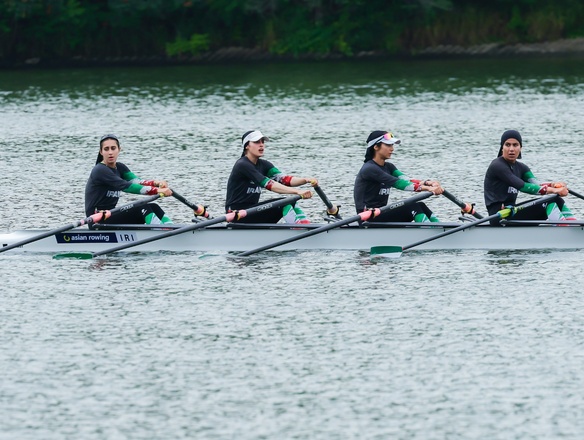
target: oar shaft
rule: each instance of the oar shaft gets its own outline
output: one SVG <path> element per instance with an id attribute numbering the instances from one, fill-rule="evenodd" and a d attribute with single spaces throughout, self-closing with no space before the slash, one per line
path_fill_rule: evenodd
<path id="1" fill-rule="evenodd" d="M 584 195 L 581 194 L 577 192 L 572 190 L 568 190 L 569 194 L 573 195 L 578 198 L 583 199 L 584 199 Z"/>
<path id="2" fill-rule="evenodd" d="M 0 248 L 0 253 L 19 247 L 26 245 L 31 243 L 57 234 L 74 228 L 83 225 L 82 221 L 77 221 L 77 222 L 70 224 L 64 226 L 53 230 L 47 231 L 41 234 L 33 236 L 21 241 Z"/>
<path id="3" fill-rule="evenodd" d="M 144 205 L 153 201 L 160 197 L 160 195 L 155 195 L 150 197 L 127 204 L 113 209 L 108 212 L 99 212 L 70 224 L 34 236 L 10 245 L 0 248 L 0 253 L 43 239 L 74 228 L 80 226 L 87 224 L 88 225 L 101 221 L 107 213 L 106 219 L 120 212 L 129 210 Z"/>
<path id="4" fill-rule="evenodd" d="M 225 221 L 227 220 L 227 215 L 226 215 L 215 218 L 176 229 L 163 232 L 160 234 L 136 241 L 127 243 L 101 251 L 93 252 L 91 256 L 95 257 L 112 253 L 133 247 L 149 243 L 155 241 L 191 231 Z"/>
<path id="5" fill-rule="evenodd" d="M 301 198 L 298 194 L 284 199 L 277 200 L 244 210 L 237 211 L 211 219 L 176 229 L 163 232 L 157 235 L 133 242 L 127 243 L 101 251 L 90 254 L 95 257 L 112 253 L 129 248 L 145 244 L 205 227 L 226 221 L 231 221 L 248 216 L 257 212 L 294 203 Z"/>
<path id="6" fill-rule="evenodd" d="M 511 216 L 520 211 L 538 204 L 542 204 L 558 196 L 551 194 L 518 206 L 501 210 L 494 214 L 489 216 L 463 225 L 436 235 L 402 247 L 402 250 L 406 250 L 426 243 L 461 231 L 498 218 L 504 218 Z"/>
<path id="7" fill-rule="evenodd" d="M 372 211 L 366 211 L 362 213 L 342 220 L 333 222 L 326 225 L 288 238 L 275 243 L 262 246 L 255 249 L 238 254 L 237 256 L 248 256 L 263 251 L 284 245 L 285 244 L 309 237 L 345 225 L 361 220 L 366 220 L 363 216 L 370 216 Z M 432 192 L 424 192 L 403 201 L 396 202 L 385 206 L 379 209 L 378 215 L 386 211 L 403 206 L 409 203 L 413 203 L 424 199 L 431 196 Z"/>
<path id="8" fill-rule="evenodd" d="M 152 196 L 134 201 L 124 205 L 115 208 L 109 211 L 111 216 L 118 214 L 118 213 L 127 211 L 138 207 L 143 206 L 160 198 L 163 197 L 160 193 Z"/>
<path id="9" fill-rule="evenodd" d="M 443 195 L 451 201 L 460 207 L 464 211 L 462 212 L 468 213 L 472 215 L 478 219 L 482 219 L 483 217 L 482 215 L 475 211 L 473 204 L 466 203 L 462 201 L 448 191 L 444 189 Z"/>
<path id="10" fill-rule="evenodd" d="M 315 191 L 319 196 L 326 206 L 327 208 L 327 212 L 339 219 L 343 218 L 339 215 L 339 208 L 332 203 L 328 198 L 324 192 L 319 185 L 315 185 L 314 188 Z"/>
<path id="11" fill-rule="evenodd" d="M 172 193 L 172 196 L 178 200 L 182 203 L 191 208 L 197 214 L 195 215 L 206 217 L 204 218 L 209 218 L 209 214 L 207 210 L 204 206 L 200 205 L 197 205 L 197 204 L 190 201 L 183 196 L 178 193 L 173 189 L 171 189 Z"/>
<path id="12" fill-rule="evenodd" d="M 402 251 L 415 247 L 434 240 L 441 238 L 472 227 L 489 221 L 497 218 L 501 218 L 501 210 L 497 213 L 492 215 L 455 228 L 444 232 L 432 237 L 427 238 L 408 245 L 402 247 Z"/>
<path id="13" fill-rule="evenodd" d="M 289 238 L 280 241 L 276 243 L 269 244 L 256 248 L 252 250 L 243 252 L 236 256 L 242 257 L 247 256 L 270 249 L 281 246 L 285 244 L 305 238 L 314 235 L 360 220 L 361 216 L 357 215 L 343 220 L 333 222 L 326 225 L 322 227 L 305 232 Z"/>

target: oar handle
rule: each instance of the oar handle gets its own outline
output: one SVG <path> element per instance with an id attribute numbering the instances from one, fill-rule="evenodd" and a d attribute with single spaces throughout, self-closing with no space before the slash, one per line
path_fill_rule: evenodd
<path id="1" fill-rule="evenodd" d="M 466 213 L 472 215 L 477 219 L 481 219 L 484 217 L 474 210 L 474 204 L 464 202 L 459 199 L 448 191 L 444 189 L 443 195 L 451 201 L 460 207 L 463 213 Z"/>
<path id="2" fill-rule="evenodd" d="M 90 225 L 100 221 L 105 217 L 106 219 L 113 215 L 144 205 L 158 199 L 161 195 L 155 195 L 150 197 L 126 204 L 108 211 L 98 212 L 90 216 L 67 225 L 43 233 L 12 244 L 4 247 L 0 248 L 0 253 L 49 237 L 85 224 Z"/>
<path id="3" fill-rule="evenodd" d="M 195 215 L 204 217 L 209 219 L 210 215 L 205 206 L 194 203 L 190 201 L 181 195 L 171 188 L 172 196 L 178 200 L 182 203 L 194 210 Z"/>
<path id="4" fill-rule="evenodd" d="M 342 219 L 342 218 L 339 213 L 339 208 L 330 201 L 324 192 L 319 185 L 315 185 L 314 188 L 315 191 L 319 196 L 326 206 L 327 208 L 327 214 L 328 212 L 331 216 L 332 215 L 338 219 Z"/>
<path id="5" fill-rule="evenodd" d="M 422 200 L 434 194 L 425 191 L 424 192 L 402 201 L 396 202 L 377 209 L 373 211 L 366 211 L 351 217 L 338 221 L 333 222 L 321 227 L 311 230 L 305 232 L 274 243 L 262 246 L 252 250 L 237 254 L 238 257 L 248 256 L 256 253 L 270 249 L 324 232 L 345 225 L 358 221 L 365 221 L 373 216 L 377 216 L 384 212 L 412 203 Z"/>
<path id="6" fill-rule="evenodd" d="M 233 221 L 248 216 L 257 212 L 294 203 L 302 197 L 299 195 L 295 195 L 286 198 L 277 200 L 244 210 L 235 211 L 221 216 L 183 227 L 163 232 L 160 234 L 132 242 L 127 243 L 101 251 L 92 253 L 92 257 L 113 253 L 118 251 L 148 243 L 201 228 L 226 221 Z"/>

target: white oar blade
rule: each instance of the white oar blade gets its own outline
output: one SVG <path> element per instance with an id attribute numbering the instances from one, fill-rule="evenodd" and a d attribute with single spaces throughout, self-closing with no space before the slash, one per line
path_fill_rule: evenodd
<path id="1" fill-rule="evenodd" d="M 395 258 L 399 258 L 403 252 L 403 248 L 400 246 L 375 246 L 370 249 L 371 258 L 372 257 Z"/>

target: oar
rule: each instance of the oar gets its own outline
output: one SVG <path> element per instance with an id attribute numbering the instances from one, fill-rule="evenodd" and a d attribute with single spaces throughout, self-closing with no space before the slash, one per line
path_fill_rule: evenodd
<path id="1" fill-rule="evenodd" d="M 172 196 L 193 210 L 197 216 L 202 216 L 206 218 L 210 216 L 205 206 L 195 204 L 184 197 L 178 193 L 173 189 L 171 189 L 172 193 Z"/>
<path id="2" fill-rule="evenodd" d="M 584 195 L 578 193 L 572 190 L 568 190 L 569 194 L 573 195 L 578 198 L 583 199 L 584 199 Z"/>
<path id="3" fill-rule="evenodd" d="M 37 241 L 42 239 L 86 224 L 90 225 L 110 217 L 118 213 L 142 206 L 155 200 L 161 196 L 159 194 L 136 201 L 113 209 L 109 211 L 100 211 L 90 216 L 67 225 L 43 233 L 12 244 L 4 247 L 0 248 L 0 253 L 18 247 Z"/>
<path id="4" fill-rule="evenodd" d="M 327 208 L 327 213 L 331 215 L 332 215 L 338 219 L 342 219 L 342 218 L 339 213 L 339 208 L 330 201 L 324 192 L 320 187 L 319 185 L 315 185 L 314 188 L 315 191 L 323 201 Z"/>
<path id="5" fill-rule="evenodd" d="M 558 196 L 554 194 L 550 194 L 515 207 L 507 208 L 501 210 L 494 214 L 460 226 L 436 235 L 405 246 L 379 246 L 371 248 L 371 254 L 387 254 L 387 256 L 396 258 L 400 256 L 403 251 L 444 237 L 492 220 L 506 218 L 514 215 L 518 212 L 525 209 L 552 200 Z"/>
<path id="6" fill-rule="evenodd" d="M 163 232 L 157 235 L 133 242 L 126 243 L 112 248 L 97 252 L 75 253 L 70 253 L 56 254 L 53 258 L 59 259 L 66 258 L 89 259 L 123 250 L 128 248 L 137 246 L 176 235 L 184 233 L 225 221 L 230 222 L 240 219 L 257 212 L 294 203 L 302 197 L 299 195 L 295 195 L 283 199 L 277 200 L 244 210 L 234 211 L 218 217 L 190 225 L 168 231 Z"/>
<path id="7" fill-rule="evenodd" d="M 424 192 L 408 199 L 390 204 L 383 207 L 364 211 L 354 216 L 328 224 L 324 226 L 296 235 L 280 241 L 238 254 L 235 256 L 242 257 L 247 256 L 266 250 L 270 249 L 314 235 L 358 221 L 365 221 L 378 216 L 384 212 L 403 206 L 407 204 L 419 201 L 434 195 L 430 192 Z"/>
<path id="8" fill-rule="evenodd" d="M 443 195 L 461 208 L 462 212 L 473 215 L 476 219 L 481 219 L 484 217 L 474 210 L 474 204 L 466 203 L 460 200 L 455 196 L 446 190 L 444 190 Z"/>

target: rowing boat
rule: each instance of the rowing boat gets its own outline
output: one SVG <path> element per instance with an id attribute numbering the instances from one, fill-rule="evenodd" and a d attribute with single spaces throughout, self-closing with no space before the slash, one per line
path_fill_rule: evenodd
<path id="1" fill-rule="evenodd" d="M 575 222 L 565 227 L 549 222 L 508 221 L 508 226 L 495 228 L 487 225 L 479 225 L 424 244 L 416 248 L 420 250 L 459 250 L 474 249 L 497 250 L 562 249 L 584 249 L 584 222 Z M 319 224 L 296 225 L 278 224 L 217 224 L 137 246 L 128 248 L 129 252 L 144 251 L 148 252 L 157 251 L 183 252 L 188 251 L 244 251 L 280 241 L 323 225 Z M 379 223 L 343 226 L 275 248 L 274 250 L 368 250 L 374 246 L 402 245 L 428 238 L 464 224 L 456 222 L 440 223 Z M 47 237 L 21 247 L 15 248 L 13 252 L 98 252 L 126 243 L 136 242 L 185 225 L 173 225 L 166 227 L 153 227 L 145 225 L 117 225 L 92 229 L 79 227 Z M 4 247 L 43 233 L 46 230 L 21 230 L 0 234 L 0 246 Z"/>

